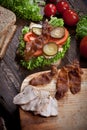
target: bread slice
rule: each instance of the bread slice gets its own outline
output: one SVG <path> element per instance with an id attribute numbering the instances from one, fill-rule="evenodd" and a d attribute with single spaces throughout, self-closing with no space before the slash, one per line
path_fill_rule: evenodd
<path id="1" fill-rule="evenodd" d="M 7 32 L 6 37 L 5 35 L 5 40 L 4 40 L 2 48 L 0 48 L 0 59 L 2 59 L 5 54 L 10 41 L 11 41 L 12 38 L 16 30 L 17 25 L 16 27 L 16 25 L 12 25 L 8 31 Z"/>
<path id="2" fill-rule="evenodd" d="M 40 90 L 44 90 L 50 92 L 50 94 L 53 98 L 55 96 L 56 90 L 56 78 L 53 78 L 50 83 L 42 85 L 36 86 L 31 86 L 35 89 Z M 37 77 L 41 74 L 50 72 L 50 70 L 46 71 L 44 71 L 35 73 L 30 75 L 26 77 L 22 83 L 21 88 L 20 92 L 21 91 L 23 91 L 23 90 L 26 86 L 30 86 L 29 85 L 30 80 Z M 60 71 L 59 69 L 58 72 Z"/>
<path id="3" fill-rule="evenodd" d="M 0 37 L 2 37 L 7 31 L 10 26 L 15 24 L 16 20 L 16 15 L 11 11 L 1 6 L 0 7 Z"/>
<path id="4" fill-rule="evenodd" d="M 4 35 L 0 37 L 0 50 L 2 48 L 5 38 L 6 34 L 4 34 Z"/>

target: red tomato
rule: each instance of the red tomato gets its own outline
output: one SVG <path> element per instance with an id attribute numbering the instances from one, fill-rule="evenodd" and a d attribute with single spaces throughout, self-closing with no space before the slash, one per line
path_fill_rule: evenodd
<path id="1" fill-rule="evenodd" d="M 24 41 L 29 42 L 33 40 L 35 40 L 36 36 L 37 35 L 35 35 L 31 32 L 29 32 L 25 34 L 24 37 Z"/>
<path id="2" fill-rule="evenodd" d="M 63 14 L 63 18 L 65 23 L 66 24 L 70 26 L 75 26 L 77 23 L 79 19 L 79 17 L 77 13 L 73 10 L 69 9 L 70 10 L 65 10 Z"/>
<path id="3" fill-rule="evenodd" d="M 63 0 L 59 1 L 56 5 L 58 13 L 63 14 L 63 12 L 67 9 L 69 9 L 69 5 L 68 2 L 67 2 Z"/>
<path id="4" fill-rule="evenodd" d="M 47 4 L 44 8 L 44 12 L 47 17 L 54 16 L 56 14 L 57 10 L 55 5 L 53 4 Z"/>
<path id="5" fill-rule="evenodd" d="M 80 45 L 80 54 L 85 58 L 87 58 L 87 36 L 86 36 L 81 40 Z"/>

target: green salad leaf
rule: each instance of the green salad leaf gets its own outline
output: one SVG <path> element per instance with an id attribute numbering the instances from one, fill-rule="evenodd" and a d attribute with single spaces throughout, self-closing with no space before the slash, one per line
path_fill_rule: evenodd
<path id="1" fill-rule="evenodd" d="M 44 55 L 40 56 L 31 58 L 29 61 L 26 61 L 23 59 L 20 60 L 21 65 L 26 68 L 30 70 L 32 70 L 38 67 L 41 67 L 48 66 L 53 63 L 54 63 L 60 59 L 63 58 L 66 52 L 70 46 L 70 40 L 71 40 L 70 36 L 69 36 L 65 44 L 62 46 L 63 50 L 58 52 L 53 58 L 48 59 L 43 56 Z M 21 56 L 23 56 L 24 55 L 25 43 L 23 39 L 24 32 L 25 34 L 29 29 L 29 27 L 25 26 L 22 30 L 22 35 L 20 37 L 20 42 L 18 48 L 18 50 Z M 52 26 L 54 26 L 55 27 L 61 25 L 59 26 L 63 26 L 63 24 L 64 24 L 62 19 L 58 19 L 57 17 L 56 22 L 53 22 L 55 18 L 56 17 L 52 17 L 50 21 L 49 20 L 50 25 L 52 21 Z M 58 22 L 59 20 L 59 24 Z"/>
<path id="2" fill-rule="evenodd" d="M 51 18 L 49 22 L 49 24 L 50 24 L 55 27 L 60 26 L 64 26 L 64 20 L 61 18 L 59 18 L 51 16 Z"/>
<path id="3" fill-rule="evenodd" d="M 22 35 L 23 35 L 29 32 L 29 27 L 28 26 L 24 26 L 24 28 L 22 30 Z"/>
<path id="4" fill-rule="evenodd" d="M 40 14 L 41 10 L 39 6 L 38 7 L 38 2 L 41 0 L 35 1 L 37 0 L 1 0 L 0 2 L 0 6 L 1 5 L 11 10 L 19 17 L 25 19 L 34 21 L 38 21 L 42 20 L 43 17 L 41 13 Z"/>
<path id="5" fill-rule="evenodd" d="M 83 16 L 82 16 L 77 24 L 76 31 L 76 36 L 79 38 L 84 38 L 82 37 L 87 36 L 87 15 Z"/>

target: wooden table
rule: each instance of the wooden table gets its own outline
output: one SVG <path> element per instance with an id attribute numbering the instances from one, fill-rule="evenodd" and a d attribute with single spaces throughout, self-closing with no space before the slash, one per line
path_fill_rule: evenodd
<path id="1" fill-rule="evenodd" d="M 17 23 L 16 21 L 17 29 L 17 30 L 8 48 L 5 56 L 0 62 L 0 104 L 2 108 L 2 111 L 3 115 L 8 122 L 8 124 L 11 120 L 13 124 L 16 129 L 17 130 L 17 126 L 19 125 L 19 115 L 17 106 L 13 104 L 13 98 L 20 90 L 21 84 L 24 78 L 28 75 L 33 73 L 37 71 L 41 71 L 42 69 L 35 70 L 33 71 L 29 71 L 21 67 L 17 62 L 15 58 L 16 56 L 16 50 L 18 46 L 19 41 L 18 38 L 21 33 L 21 30 L 24 25 L 28 25 L 29 22 L 24 20 L 20 19 L 17 18 Z M 78 44 L 75 38 L 75 28 L 68 28 L 70 32 L 71 36 L 71 45 L 69 50 L 68 50 L 59 67 L 61 67 L 66 64 L 69 63 L 70 63 L 75 59 L 77 58 L 80 62 L 81 67 L 83 68 L 87 68 L 87 60 L 84 59 L 79 56 L 79 53 Z M 70 2 L 71 7 L 75 9 L 76 10 L 80 10 L 80 13 L 83 14 L 87 14 L 87 5 L 85 1 L 86 0 L 68 0 L 69 4 Z M 10 119 L 8 118 L 10 115 Z M 19 126 L 18 129 L 19 130 Z M 52 130 L 54 130 L 53 128 Z M 16 124 L 18 125 L 15 125 Z"/>

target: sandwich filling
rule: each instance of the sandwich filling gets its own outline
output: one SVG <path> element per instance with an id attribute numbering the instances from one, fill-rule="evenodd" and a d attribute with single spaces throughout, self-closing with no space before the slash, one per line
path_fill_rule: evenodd
<path id="1" fill-rule="evenodd" d="M 18 56 L 20 57 L 20 61 L 22 65 L 23 66 L 28 69 L 34 69 L 38 67 L 42 67 L 48 65 L 54 64 L 56 62 L 60 59 L 64 57 L 65 53 L 68 49 L 70 45 L 70 38 L 68 30 L 63 26 L 64 24 L 62 19 L 56 19 L 56 22 L 54 17 L 52 17 L 50 21 L 45 21 L 41 24 L 31 23 L 29 27 L 24 27 L 22 30 L 22 35 L 17 52 Z M 60 24 L 57 24 L 55 23 L 59 23 Z"/>

